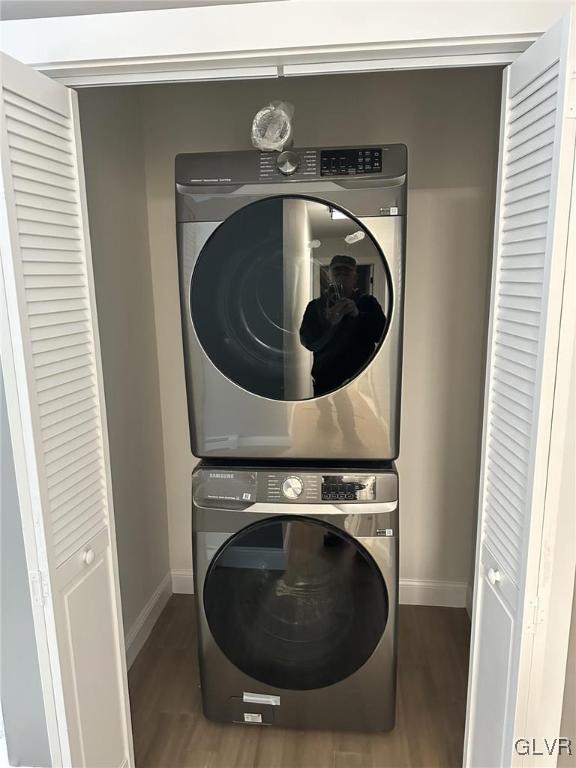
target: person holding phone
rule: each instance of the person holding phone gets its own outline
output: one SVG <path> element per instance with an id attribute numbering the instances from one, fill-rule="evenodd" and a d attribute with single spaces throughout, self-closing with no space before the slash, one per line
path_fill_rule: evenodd
<path id="1" fill-rule="evenodd" d="M 356 260 L 352 256 L 339 254 L 333 257 L 330 263 L 330 285 L 323 295 L 308 303 L 300 328 L 300 339 L 302 344 L 313 353 L 313 364 L 311 372 L 314 385 L 314 395 L 319 396 L 335 390 L 356 376 L 370 360 L 384 331 L 386 320 L 383 310 L 375 297 L 360 292 L 357 288 L 358 277 Z"/>

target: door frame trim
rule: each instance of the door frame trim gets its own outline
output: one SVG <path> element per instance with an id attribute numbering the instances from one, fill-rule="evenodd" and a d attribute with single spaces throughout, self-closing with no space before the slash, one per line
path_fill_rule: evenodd
<path id="1" fill-rule="evenodd" d="M 68 86 L 78 87 L 282 77 L 343 73 L 479 66 L 504 66 L 512 62 L 561 16 L 561 7 L 555 4 L 502 2 L 497 8 L 490 2 L 418 4 L 418 23 L 415 27 L 412 3 L 340 1 L 337 13 L 326 14 L 326 2 L 290 3 L 290 24 L 286 24 L 286 0 L 264 2 L 104 14 L 0 21 L 1 48 L 7 53 Z M 299 29 L 298 45 L 292 30 Z M 363 23 L 369 11 L 370 24 Z M 241 39 L 235 32 L 242 28 Z M 136 24 L 140 34 L 133 34 Z"/>

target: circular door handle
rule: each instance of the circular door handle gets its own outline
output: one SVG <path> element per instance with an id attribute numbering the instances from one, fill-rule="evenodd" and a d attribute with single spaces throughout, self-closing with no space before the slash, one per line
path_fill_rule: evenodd
<path id="1" fill-rule="evenodd" d="M 83 554 L 82 557 L 83 562 L 87 565 L 90 565 L 94 561 L 95 555 L 94 551 L 91 549 L 86 549 Z"/>
<path id="2" fill-rule="evenodd" d="M 495 585 L 497 583 L 501 581 L 501 574 L 499 570 L 492 568 L 488 569 L 488 579 L 491 585 Z"/>

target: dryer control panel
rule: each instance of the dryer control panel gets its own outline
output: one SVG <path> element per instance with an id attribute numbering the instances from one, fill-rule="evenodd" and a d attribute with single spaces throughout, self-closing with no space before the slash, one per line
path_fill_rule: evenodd
<path id="1" fill-rule="evenodd" d="M 292 147 L 280 153 L 252 150 L 212 153 L 185 153 L 177 155 L 175 166 L 175 179 L 181 193 L 188 187 L 194 188 L 209 187 L 213 191 L 222 186 L 222 194 L 229 194 L 231 186 L 258 183 L 326 182 L 328 177 L 336 183 L 336 177 L 345 177 L 342 181 L 351 182 L 350 177 L 357 177 L 355 185 L 359 185 L 362 177 L 370 176 L 369 188 L 375 188 L 376 178 L 381 177 L 384 185 L 404 186 L 407 167 L 407 150 L 405 145 L 396 144 L 382 145 L 326 147 Z"/>
<path id="2" fill-rule="evenodd" d="M 321 176 L 328 176 L 357 175 L 372 174 L 380 174 L 382 171 L 382 148 L 360 148 L 350 149 L 337 149 L 323 150 L 321 153 Z"/>

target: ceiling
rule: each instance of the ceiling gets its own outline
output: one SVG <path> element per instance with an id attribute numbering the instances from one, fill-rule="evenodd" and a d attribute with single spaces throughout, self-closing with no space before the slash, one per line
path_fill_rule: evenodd
<path id="1" fill-rule="evenodd" d="M 132 11 L 152 10 L 242 3 L 253 2 L 263 2 L 267 0 L 0 0 L 0 19 L 5 20 L 38 18 Z"/>

